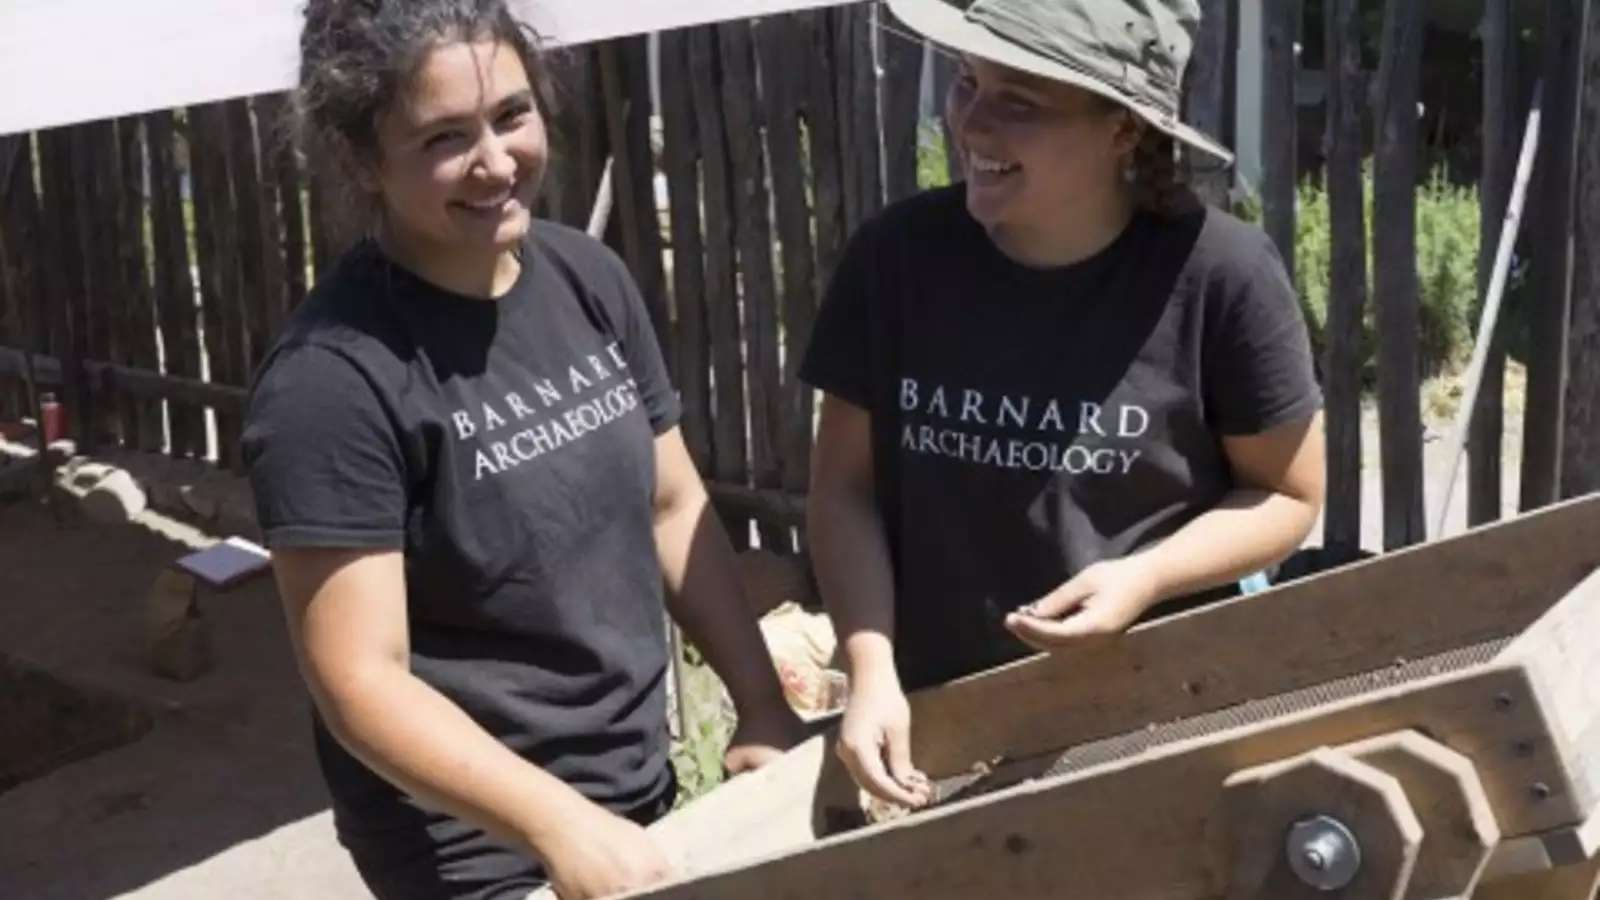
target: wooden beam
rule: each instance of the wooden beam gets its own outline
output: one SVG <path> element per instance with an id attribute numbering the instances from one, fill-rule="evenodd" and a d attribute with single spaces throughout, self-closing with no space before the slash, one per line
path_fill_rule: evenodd
<path id="1" fill-rule="evenodd" d="M 1527 512 L 1557 500 L 1561 483 L 1561 466 L 1573 270 L 1573 236 L 1576 212 L 1576 164 L 1579 99 L 1589 6 L 1588 0 L 1547 0 L 1544 48 L 1544 109 L 1539 166 L 1540 188 L 1532 264 L 1534 284 L 1532 308 L 1521 483 L 1521 508 Z"/>
<path id="2" fill-rule="evenodd" d="M 1567 343 L 1570 367 L 1564 387 L 1566 407 L 1562 422 L 1561 496 L 1574 496 L 1600 489 L 1600 129 L 1600 61 L 1600 15 L 1588 14 L 1581 71 L 1585 74 L 1580 92 L 1575 200 L 1574 263 L 1569 337 Z"/>
<path id="3" fill-rule="evenodd" d="M 294 87 L 304 0 L 151 0 L 107 5 L 99 0 L 52 0 L 48 2 L 0 4 L 0 84 L 29 84 L 30 90 L 12 92 L 0 107 L 0 134 L 18 133 L 61 125 L 287 90 Z M 587 0 L 512 0 L 512 8 L 543 35 L 550 46 L 584 43 L 723 20 L 740 19 L 839 4 L 845 0 L 634 0 L 624 3 Z M 70 33 L 91 66 L 73 65 L 52 49 L 61 35 Z"/>
<path id="4" fill-rule="evenodd" d="M 247 389 L 172 375 L 167 375 L 141 368 L 92 359 L 83 361 L 87 387 L 98 394 L 120 393 L 139 398 L 164 400 L 196 406 L 210 406 L 232 415 L 239 415 L 243 413 L 248 394 Z M 58 358 L 36 354 L 32 357 L 40 386 L 58 386 L 64 384 L 64 365 Z M 0 376 L 22 377 L 26 366 L 23 351 L 13 348 L 0 346 Z"/>
<path id="5" fill-rule="evenodd" d="M 1061 897 L 1064 885 L 1080 897 L 1137 897 L 1143 900 L 1197 900 L 1222 893 L 1228 876 L 1216 827 L 1224 782 L 1236 771 L 1390 731 L 1414 726 L 1473 761 L 1504 830 L 1514 835 L 1571 815 L 1562 804 L 1541 805 L 1527 800 L 1525 782 L 1558 763 L 1547 758 L 1519 759 L 1503 752 L 1499 736 L 1513 733 L 1546 734 L 1527 676 L 1519 667 L 1490 665 L 1391 687 L 1268 721 L 1186 739 L 1133 755 L 823 840 L 828 809 L 820 800 L 806 803 L 797 811 L 773 803 L 780 791 L 771 780 L 741 791 L 751 803 L 769 808 L 796 844 L 758 861 L 735 856 L 728 867 L 687 883 L 632 895 L 653 900 L 717 900 L 757 896 L 774 900 L 825 896 L 847 898 L 913 897 L 935 900 L 992 896 L 1022 900 Z M 704 821 L 693 848 L 668 846 L 668 851 L 702 864 L 716 859 L 727 845 L 721 821 Z M 829 770 L 821 738 L 795 752 L 794 776 L 822 787 Z M 1491 701 L 1503 694 L 1527 706 L 1506 713 Z M 693 805 L 671 827 L 678 835 L 689 834 Z M 991 714 L 1011 698 L 1001 690 L 990 694 Z M 742 833 L 733 840 L 747 849 L 755 842 Z M 737 779 L 722 791 L 741 789 Z"/>
<path id="6" fill-rule="evenodd" d="M 1327 503 L 1323 539 L 1326 546 L 1360 547 L 1361 541 L 1362 467 L 1362 361 L 1363 323 L 1368 296 L 1362 138 L 1365 82 L 1361 61 L 1362 19 L 1357 0 L 1324 0 L 1324 39 L 1327 79 L 1327 188 L 1329 196 L 1331 244 L 1323 371 L 1327 406 L 1326 429 Z"/>
<path id="7" fill-rule="evenodd" d="M 1264 227 L 1278 250 L 1290 279 L 1294 281 L 1296 271 L 1295 244 L 1298 115 L 1294 87 L 1297 79 L 1298 61 L 1295 50 L 1301 34 L 1302 0 L 1273 0 L 1262 5 L 1264 51 L 1262 113 L 1263 178 L 1262 195 Z"/>
<path id="8" fill-rule="evenodd" d="M 989 865 L 1017 873 L 1040 863 L 1032 853 L 1002 854 L 950 870 L 940 862 L 946 852 L 984 856 L 1015 833 L 1041 852 L 1046 844 L 1026 828 L 1067 827 L 1060 846 L 1068 861 L 1092 863 L 1103 853 L 1128 863 L 1119 845 L 1145 848 L 1174 886 L 1193 878 L 1202 851 L 1175 863 L 1157 849 L 1193 841 L 1210 807 L 1192 792 L 1220 791 L 1223 778 L 1239 769 L 1313 748 L 1412 727 L 1455 701 L 1416 700 L 1425 683 L 1462 698 L 1464 719 L 1429 734 L 1477 763 L 1504 834 L 1513 838 L 1577 824 L 1589 815 L 1593 790 L 1581 768 L 1570 771 L 1572 729 L 1584 727 L 1584 689 L 1594 683 L 1595 654 L 1584 649 L 1600 611 L 1600 581 L 1588 576 L 1600 562 L 1600 496 L 1278 587 L 1272 591 L 1146 625 L 1113 642 L 1054 657 L 1038 657 L 913 695 L 913 762 L 937 779 L 965 771 L 976 761 L 1013 760 L 1037 774 L 1071 746 L 1090 764 L 1064 779 L 1079 786 L 1046 798 L 1051 782 L 1034 781 L 992 796 L 1009 811 L 975 818 L 959 829 L 923 824 L 916 833 L 867 844 L 887 859 L 912 851 L 932 865 L 904 863 L 924 887 L 955 877 L 954 886 L 977 890 L 973 879 Z M 700 868 L 790 851 L 849 825 L 855 793 L 824 739 L 817 739 L 751 777 L 739 779 L 662 822 L 663 841 Z M 852 882 L 846 875 L 867 858 L 847 854 L 848 863 L 811 857 L 855 892 L 828 896 L 924 896 L 881 881 Z M 1502 647 L 1489 672 L 1446 669 L 1460 647 L 1485 644 Z M 749 895 L 804 896 L 804 882 L 767 882 L 745 873 Z M 1206 895 L 1095 887 L 1073 877 L 1081 896 L 1197 897 Z M 1140 751 L 1140 740 L 1167 725 L 1206 737 Z M 1288 717 L 1262 717 L 1260 697 L 1300 691 L 1311 707 L 1282 703 Z M 1332 686 L 1384 695 L 1377 703 L 1343 700 Z M 958 813 L 956 805 L 914 817 L 912 823 L 942 822 Z M 1400 670 L 1424 673 L 1424 680 L 1397 687 Z M 1123 751 L 1160 764 L 1134 771 Z"/>
<path id="9" fill-rule="evenodd" d="M 1498 243 L 1510 199 L 1518 151 L 1521 98 L 1518 74 L 1518 45 L 1513 0 L 1485 0 L 1482 36 L 1484 51 L 1481 197 L 1479 235 L 1478 297 L 1486 297 L 1492 278 L 1495 254 L 1489 249 Z M 1480 390 L 1469 431 L 1468 460 L 1467 521 L 1472 527 L 1499 519 L 1502 513 L 1504 415 L 1505 329 L 1497 328 L 1486 357 Z"/>
<path id="10" fill-rule="evenodd" d="M 1425 9 L 1413 0 L 1389 0 L 1386 6 L 1382 58 L 1376 87 L 1378 137 L 1374 168 L 1374 283 L 1378 328 L 1378 371 L 1385 550 L 1403 547 L 1426 539 L 1423 492 L 1418 345 L 1420 332 L 1419 283 L 1416 262 L 1416 186 L 1418 182 L 1418 121 L 1416 110 L 1420 92 Z"/>

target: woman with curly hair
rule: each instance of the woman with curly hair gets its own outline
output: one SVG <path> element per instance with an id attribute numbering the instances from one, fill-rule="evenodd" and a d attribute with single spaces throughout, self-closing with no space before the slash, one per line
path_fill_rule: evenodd
<path id="1" fill-rule="evenodd" d="M 740 719 L 724 762 L 734 772 L 765 764 L 801 736 L 735 581 L 732 552 L 677 430 L 680 410 L 640 297 L 621 261 L 586 235 L 531 216 L 548 161 L 538 46 L 500 0 L 310 0 L 305 12 L 298 110 L 307 147 L 370 222 L 370 235 L 328 268 L 268 355 L 254 386 L 243 443 L 299 666 L 315 701 L 315 738 L 341 841 L 378 898 L 520 898 L 547 883 L 569 900 L 639 888 L 669 876 L 672 866 L 642 827 L 671 807 L 675 791 L 665 720 L 665 604 L 727 684 Z"/>

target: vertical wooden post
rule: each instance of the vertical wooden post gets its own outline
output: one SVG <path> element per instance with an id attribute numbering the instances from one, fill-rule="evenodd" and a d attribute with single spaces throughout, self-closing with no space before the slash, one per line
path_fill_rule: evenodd
<path id="1" fill-rule="evenodd" d="M 1378 136 L 1375 165 L 1374 232 L 1375 293 L 1379 335 L 1379 393 L 1385 549 L 1395 549 L 1425 540 L 1418 359 L 1419 321 L 1419 290 L 1416 263 L 1416 191 L 1418 162 L 1418 104 L 1425 8 L 1411 0 L 1388 0 L 1385 12 L 1382 56 L 1377 86 Z"/>
<path id="2" fill-rule="evenodd" d="M 1521 509 L 1528 512 L 1556 501 L 1561 480 L 1565 382 L 1568 370 L 1567 341 L 1570 327 L 1579 91 L 1589 3 L 1584 0 L 1547 0 L 1544 46 L 1544 85 L 1546 101 L 1538 167 L 1539 199 L 1534 236 L 1533 276 L 1534 280 L 1521 484 Z"/>
<path id="3" fill-rule="evenodd" d="M 701 472 L 712 472 L 711 401 L 711 362 L 707 339 L 705 252 L 701 232 L 699 146 L 691 88 L 688 51 L 689 32 L 680 29 L 661 35 L 661 91 L 663 134 L 663 163 L 668 179 L 673 285 L 676 316 L 676 382 L 683 397 L 685 441 Z"/>
<path id="4" fill-rule="evenodd" d="M 1366 106 L 1361 58 L 1362 21 L 1357 0 L 1324 0 L 1324 41 L 1327 78 L 1327 187 L 1330 205 L 1330 278 L 1323 371 L 1327 406 L 1327 499 L 1324 530 L 1324 545 L 1361 546 L 1362 455 L 1361 370 L 1362 323 L 1368 294 L 1364 203 L 1362 113 Z"/>
<path id="5" fill-rule="evenodd" d="M 201 104 L 189 108 L 190 155 L 195 224 L 206 350 L 210 363 L 211 381 L 239 385 L 242 381 L 242 327 L 239 309 L 240 288 L 237 233 L 238 219 L 228 155 L 231 141 L 225 107 L 221 104 Z M 219 462 L 227 466 L 238 462 L 238 417 L 222 410 L 215 410 Z"/>
<path id="6" fill-rule="evenodd" d="M 721 70 L 717 27 L 694 28 L 689 37 L 689 66 L 701 153 L 705 218 L 706 290 L 715 396 L 713 455 L 713 474 L 716 481 L 734 485 L 745 485 L 749 474 L 746 447 L 745 398 L 737 276 L 735 265 L 734 200 L 720 84 Z M 748 546 L 748 527 L 742 520 L 730 518 L 728 531 L 736 548 Z"/>
<path id="7" fill-rule="evenodd" d="M 1566 413 L 1563 426 L 1560 496 L 1571 497 L 1600 490 L 1600 395 L 1600 131 L 1600 32 L 1600 16 L 1587 12 L 1578 77 L 1578 144 L 1576 156 L 1574 271 L 1568 352 L 1571 367 L 1566 386 Z"/>
<path id="8" fill-rule="evenodd" d="M 814 195 L 818 272 L 824 280 L 832 276 L 848 237 L 849 208 L 846 198 L 848 191 L 842 162 L 846 145 L 837 93 L 839 84 L 834 73 L 837 58 L 834 37 L 834 19 L 839 13 L 835 9 L 808 13 L 812 28 L 812 40 L 807 60 L 807 94 L 805 116 L 809 141 L 809 156 Z"/>
<path id="9" fill-rule="evenodd" d="M 1486 297 L 1494 259 L 1510 197 L 1518 151 L 1519 92 L 1517 41 L 1512 0 L 1486 0 L 1482 24 L 1483 62 L 1483 158 L 1480 195 L 1480 253 L 1477 279 L 1479 303 Z M 1478 400 L 1469 429 L 1467 515 L 1470 527 L 1498 520 L 1502 512 L 1502 447 L 1504 424 L 1505 329 L 1498 327 L 1486 359 Z"/>
<path id="10" fill-rule="evenodd" d="M 4 229 L 8 258 L 5 262 L 9 270 L 6 282 L 9 301 L 0 317 L 0 339 L 26 351 L 34 349 L 39 336 L 29 303 L 38 293 L 37 274 L 38 210 L 33 178 L 34 159 L 31 133 L 0 137 L 0 229 Z M 5 415 L 32 415 L 25 389 L 20 387 L 15 392 L 7 390 Z"/>
<path id="11" fill-rule="evenodd" d="M 766 158 L 760 129 L 750 125 L 761 121 L 751 86 L 757 84 L 751 23 L 740 21 L 718 25 L 722 70 L 721 92 L 735 199 L 734 209 L 739 261 L 749 424 L 751 476 L 757 488 L 781 487 L 781 452 L 777 304 Z M 762 526 L 760 530 L 765 547 L 788 549 L 778 530 Z"/>
<path id="12" fill-rule="evenodd" d="M 1185 80 L 1184 120 L 1204 133 L 1223 140 L 1226 128 L 1224 124 L 1225 98 L 1229 91 L 1227 59 L 1228 31 L 1231 26 L 1229 0 L 1201 0 L 1202 23 Z M 1188 178 L 1192 187 L 1204 202 L 1215 207 L 1226 208 L 1232 179 L 1230 170 L 1218 161 L 1186 149 Z"/>
<path id="13" fill-rule="evenodd" d="M 910 30 L 890 21 L 894 28 L 878 28 L 878 43 L 882 50 L 884 75 L 878 95 L 884 156 L 884 186 L 888 202 L 894 202 L 917 193 L 921 78 L 924 53 L 924 42 L 912 39 Z M 886 19 L 893 18 L 886 7 L 879 7 L 878 14 Z"/>
<path id="14" fill-rule="evenodd" d="M 1262 194 L 1264 226 L 1279 252 L 1292 282 L 1298 283 L 1295 279 L 1295 217 L 1298 119 L 1294 87 L 1298 69 L 1295 47 L 1301 32 L 1301 0 L 1271 0 L 1262 4 L 1264 52 L 1262 132 L 1264 179 Z"/>
<path id="15" fill-rule="evenodd" d="M 813 414 L 812 390 L 799 379 L 798 369 L 809 344 L 818 298 L 815 261 L 811 236 L 811 211 L 807 196 L 799 120 L 806 69 L 804 57 L 810 34 L 809 22 L 794 15 L 762 21 L 757 28 L 758 41 L 778 227 L 782 247 L 783 379 L 780 419 L 782 438 L 782 487 L 792 492 L 804 492 L 808 486 Z"/>
<path id="16" fill-rule="evenodd" d="M 199 378 L 197 333 L 194 301 L 195 291 L 191 272 L 183 212 L 182 177 L 176 154 L 176 136 L 173 112 L 164 110 L 151 114 L 147 120 L 152 192 L 152 225 L 157 271 L 156 298 L 167 373 L 190 378 Z M 205 450 L 204 424 L 198 409 L 183 403 L 168 402 L 171 453 L 176 456 L 201 456 Z"/>
<path id="17" fill-rule="evenodd" d="M 126 363 L 150 371 L 158 371 L 153 279 L 155 270 L 152 245 L 146 235 L 151 233 L 146 185 L 151 183 L 147 161 L 144 120 L 129 116 L 119 122 L 120 162 L 122 169 L 122 202 L 119 208 L 120 227 L 126 239 L 122 245 L 124 282 L 128 286 L 129 322 L 130 333 Z M 159 401 L 139 400 L 134 403 L 137 448 L 149 452 L 160 452 L 163 442 L 162 406 Z"/>

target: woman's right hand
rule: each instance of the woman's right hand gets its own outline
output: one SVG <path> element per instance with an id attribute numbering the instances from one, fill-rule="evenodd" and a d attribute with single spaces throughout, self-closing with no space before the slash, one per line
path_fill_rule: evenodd
<path id="1" fill-rule="evenodd" d="M 911 808 L 924 807 L 932 798 L 932 789 L 925 775 L 913 767 L 910 756 L 910 708 L 903 691 L 890 679 L 861 680 L 852 686 L 840 727 L 837 754 L 858 785 L 876 797 Z"/>
<path id="2" fill-rule="evenodd" d="M 592 813 L 562 832 L 559 842 L 543 853 L 553 889 L 560 900 L 591 900 L 640 889 L 666 881 L 678 874 L 664 852 L 642 826 L 596 806 Z"/>

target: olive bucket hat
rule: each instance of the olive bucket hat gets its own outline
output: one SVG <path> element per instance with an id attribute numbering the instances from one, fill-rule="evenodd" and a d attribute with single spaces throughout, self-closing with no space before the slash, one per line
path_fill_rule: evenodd
<path id="1" fill-rule="evenodd" d="M 1229 164 L 1234 155 L 1219 143 L 1180 121 L 1181 81 L 1202 19 L 1196 0 L 887 0 L 890 9 L 903 23 L 934 42 L 1021 71 L 1080 87 L 1122 104 L 1158 130 Z"/>

